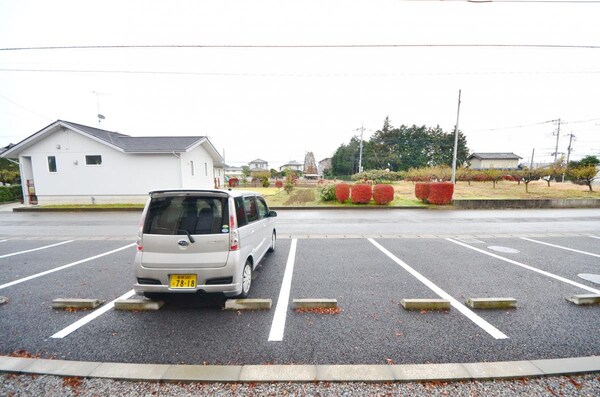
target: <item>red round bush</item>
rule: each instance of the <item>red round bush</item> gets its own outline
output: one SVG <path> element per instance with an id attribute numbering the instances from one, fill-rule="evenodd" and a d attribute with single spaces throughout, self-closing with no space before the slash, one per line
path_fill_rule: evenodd
<path id="1" fill-rule="evenodd" d="M 275 186 L 278 188 L 282 188 L 283 186 L 283 181 L 279 180 L 278 180 L 275 182 Z"/>
<path id="2" fill-rule="evenodd" d="M 437 205 L 445 205 L 449 204 L 452 200 L 453 193 L 454 189 L 454 184 L 447 182 L 443 182 L 439 183 L 431 183 L 429 190 L 429 195 L 427 199 L 429 203 Z"/>
<path id="3" fill-rule="evenodd" d="M 424 201 L 426 201 L 429 195 L 429 186 L 432 184 L 429 182 L 420 182 L 415 184 L 415 195 L 417 199 Z"/>
<path id="4" fill-rule="evenodd" d="M 345 202 L 350 196 L 350 188 L 348 184 L 344 183 L 339 183 L 341 184 L 336 184 L 335 187 L 336 199 L 341 203 Z"/>
<path id="5" fill-rule="evenodd" d="M 238 187 L 239 185 L 239 179 L 237 178 L 230 178 L 228 182 L 228 186 L 231 187 Z"/>
<path id="6" fill-rule="evenodd" d="M 382 205 L 388 204 L 394 200 L 394 189 L 392 185 L 386 184 L 378 184 L 373 187 L 373 198 L 377 204 Z"/>
<path id="7" fill-rule="evenodd" d="M 357 204 L 367 204 L 371 201 L 372 193 L 371 185 L 365 184 L 356 184 L 351 187 L 351 199 L 352 203 Z"/>

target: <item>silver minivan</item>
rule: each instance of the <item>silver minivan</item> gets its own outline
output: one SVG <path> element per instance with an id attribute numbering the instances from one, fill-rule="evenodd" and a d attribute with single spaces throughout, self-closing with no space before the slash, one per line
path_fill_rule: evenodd
<path id="1" fill-rule="evenodd" d="M 136 280 L 134 290 L 149 297 L 164 293 L 222 293 L 228 297 L 247 297 L 251 287 L 252 272 L 267 253 L 275 250 L 276 238 L 275 218 L 277 214 L 269 209 L 264 198 L 255 192 L 224 190 L 158 190 L 151 192 L 143 213 L 137 241 L 137 251 L 134 263 Z"/>

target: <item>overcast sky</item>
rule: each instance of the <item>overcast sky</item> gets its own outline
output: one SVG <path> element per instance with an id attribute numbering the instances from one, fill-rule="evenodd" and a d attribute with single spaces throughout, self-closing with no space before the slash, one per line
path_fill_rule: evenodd
<path id="1" fill-rule="evenodd" d="M 456 124 L 458 91 L 463 90 L 459 127 L 466 135 L 471 152 L 514 152 L 528 162 L 535 147 L 535 161 L 551 161 L 556 143 L 557 119 L 562 119 L 558 152 L 566 153 L 570 134 L 574 134 L 572 160 L 600 152 L 600 2 L 496 2 L 478 4 L 462 1 L 222 1 L 42 1 L 0 0 L 0 146 L 16 143 L 58 119 L 98 127 L 98 111 L 106 117 L 100 127 L 134 136 L 181 135 L 207 135 L 230 165 L 242 165 L 256 158 L 267 160 L 273 169 L 291 160 L 303 161 L 306 150 L 314 152 L 317 161 L 330 156 L 364 124 L 366 140 L 389 116 L 393 124 L 439 126 L 451 132 Z M 213 46 L 192 48 L 8 50 L 13 48 L 55 46 L 118 46 L 122 45 Z M 437 46 L 442 45 L 503 45 L 498 47 Z M 552 47 L 526 47 L 522 45 L 548 45 Z M 256 48 L 251 46 L 282 46 L 275 48 Z M 378 45 L 424 45 L 414 47 Z"/>

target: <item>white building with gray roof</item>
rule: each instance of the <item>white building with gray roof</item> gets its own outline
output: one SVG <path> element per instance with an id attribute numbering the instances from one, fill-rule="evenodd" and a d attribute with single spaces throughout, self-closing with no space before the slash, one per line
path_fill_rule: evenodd
<path id="1" fill-rule="evenodd" d="M 176 136 L 136 137 L 61 120 L 57 120 L 2 153 L 2 157 L 19 161 L 25 203 L 53 204 L 66 203 L 145 203 L 148 191 L 167 188 L 211 188 L 224 181 L 224 163 L 222 157 L 206 136 Z"/>

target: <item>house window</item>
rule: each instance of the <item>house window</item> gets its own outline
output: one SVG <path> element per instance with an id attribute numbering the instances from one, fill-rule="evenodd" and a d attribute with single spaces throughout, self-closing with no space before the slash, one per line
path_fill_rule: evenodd
<path id="1" fill-rule="evenodd" d="M 85 155 L 86 165 L 102 165 L 102 156 L 100 155 Z"/>
<path id="2" fill-rule="evenodd" d="M 195 162 L 191 161 L 190 162 L 191 175 L 194 176 L 195 174 L 194 163 Z"/>
<path id="3" fill-rule="evenodd" d="M 57 172 L 57 168 L 56 157 L 54 156 L 49 156 L 47 157 L 48 163 L 48 171 L 52 173 L 56 173 Z"/>

